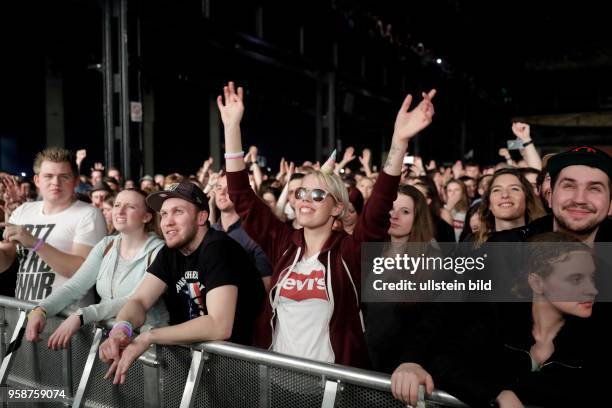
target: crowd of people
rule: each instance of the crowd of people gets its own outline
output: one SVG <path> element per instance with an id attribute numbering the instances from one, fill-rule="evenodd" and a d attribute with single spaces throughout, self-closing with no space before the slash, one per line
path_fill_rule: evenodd
<path id="1" fill-rule="evenodd" d="M 515 162 L 507 149 L 500 149 L 501 162 L 488 166 L 459 161 L 448 167 L 407 154 L 409 141 L 433 121 L 435 89 L 423 94 L 416 107 L 407 95 L 396 117 L 386 161 L 377 172 L 368 148 L 358 157 L 351 146 L 337 159 L 335 151 L 325 163 L 281 161 L 276 175 L 258 166 L 258 148 L 243 149 L 240 126 L 245 107 L 243 90 L 230 81 L 217 101 L 225 136 L 225 163 L 221 168 L 210 157 L 195 174 L 146 175 L 137 182 L 123 179 L 120 170 L 96 163 L 88 176 L 80 169 L 87 152 L 48 147 L 35 157 L 33 181 L 0 175 L 0 219 L 4 221 L 0 248 L 1 294 L 39 303 L 29 314 L 25 336 L 28 341 L 40 341 L 48 317 L 67 309 L 70 315 L 47 339 L 51 349 L 67 348 L 73 335 L 85 324 L 113 318 L 117 321 L 99 350 L 101 360 L 110 364 L 107 376 L 116 384 L 124 383 L 130 365 L 153 344 L 182 344 L 213 340 L 227 340 L 313 360 L 377 370 L 391 374 L 393 396 L 415 406 L 420 385 L 444 389 L 474 407 L 580 406 L 597 397 L 598 374 L 610 361 L 603 326 L 608 311 L 604 304 L 593 305 L 596 298 L 594 242 L 610 242 L 612 158 L 596 147 L 582 146 L 541 158 L 531 138 L 529 124 L 513 123 L 511 130 L 520 142 L 521 160 Z M 529 302 L 513 304 L 427 304 L 392 302 L 377 304 L 362 302 L 362 243 L 392 243 L 394 252 L 410 244 L 467 243 L 475 251 L 492 242 L 529 242 L 537 248 L 529 258 Z M 561 301 L 550 296 L 550 288 L 562 280 L 566 268 L 583 271 L 577 284 L 582 301 Z"/>

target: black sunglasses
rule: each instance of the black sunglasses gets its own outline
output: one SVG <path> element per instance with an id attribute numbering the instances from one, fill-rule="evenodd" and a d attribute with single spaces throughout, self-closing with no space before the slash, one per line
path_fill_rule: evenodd
<path id="1" fill-rule="evenodd" d="M 325 199 L 330 193 L 322 189 L 317 188 L 310 190 L 303 187 L 300 187 L 296 189 L 294 194 L 296 199 L 301 200 L 305 200 L 309 195 L 313 202 L 321 202 L 325 200 Z"/>

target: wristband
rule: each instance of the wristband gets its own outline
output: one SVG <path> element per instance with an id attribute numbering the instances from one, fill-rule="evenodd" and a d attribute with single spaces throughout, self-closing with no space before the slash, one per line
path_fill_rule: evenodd
<path id="1" fill-rule="evenodd" d="M 225 153 L 224 156 L 225 159 L 242 159 L 244 156 L 244 151 L 239 151 L 241 152 L 229 153 Z"/>
<path id="2" fill-rule="evenodd" d="M 118 321 L 113 327 L 113 328 L 110 333 L 112 334 L 115 331 L 120 331 L 124 333 L 130 338 L 132 337 L 133 331 L 133 327 L 131 323 L 127 321 Z"/>
<path id="3" fill-rule="evenodd" d="M 30 249 L 34 252 L 37 252 L 41 247 L 44 243 L 44 240 L 41 238 L 39 238 L 36 242 L 34 246 Z"/>
<path id="4" fill-rule="evenodd" d="M 525 147 L 531 144 L 533 144 L 533 141 L 531 140 L 528 141 L 523 143 L 523 147 Z"/>

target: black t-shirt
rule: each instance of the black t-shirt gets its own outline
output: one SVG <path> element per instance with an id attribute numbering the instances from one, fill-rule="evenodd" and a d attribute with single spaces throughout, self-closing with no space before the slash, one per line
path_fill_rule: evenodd
<path id="1" fill-rule="evenodd" d="M 209 291 L 221 286 L 229 285 L 238 286 L 238 295 L 232 335 L 229 341 L 248 345 L 252 344 L 252 339 L 255 319 L 261 309 L 265 292 L 262 281 L 257 270 L 246 253 L 240 245 L 224 233 L 209 228 L 202 242 L 192 254 L 185 256 L 177 249 L 171 249 L 164 245 L 148 271 L 166 283 L 167 289 L 165 294 L 171 325 L 179 324 L 208 313 L 206 306 L 206 295 Z"/>

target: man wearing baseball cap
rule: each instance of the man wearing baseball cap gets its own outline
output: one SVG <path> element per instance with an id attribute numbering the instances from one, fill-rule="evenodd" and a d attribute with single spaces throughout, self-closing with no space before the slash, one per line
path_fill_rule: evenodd
<path id="1" fill-rule="evenodd" d="M 153 344 L 187 344 L 212 340 L 222 340 L 251 345 L 253 324 L 262 304 L 265 293 L 259 274 L 246 253 L 239 244 L 222 232 L 210 228 L 208 221 L 209 212 L 208 201 L 200 188 L 191 182 L 186 181 L 170 185 L 166 190 L 150 194 L 146 201 L 149 206 L 161 214 L 161 227 L 166 243 L 148 269 L 146 276 L 117 316 L 117 321 L 108 338 L 100 347 L 100 359 L 105 362 L 113 362 L 105 378 L 115 377 L 113 383 L 124 383 L 127 370 L 133 362 Z M 143 325 L 146 312 L 164 293 L 170 316 L 170 326 L 153 329 L 133 337 L 133 329 Z"/>
<path id="2" fill-rule="evenodd" d="M 543 232 L 558 231 L 572 234 L 585 243 L 602 242 L 612 242 L 612 223 L 608 218 L 611 214 L 612 158 L 606 153 L 594 147 L 588 146 L 579 146 L 553 156 L 549 160 L 547 166 L 551 179 L 551 186 L 552 192 L 549 201 L 553 214 L 540 218 L 525 226 L 495 233 L 490 237 L 489 242 L 510 242 L 525 241 L 532 236 Z"/>

